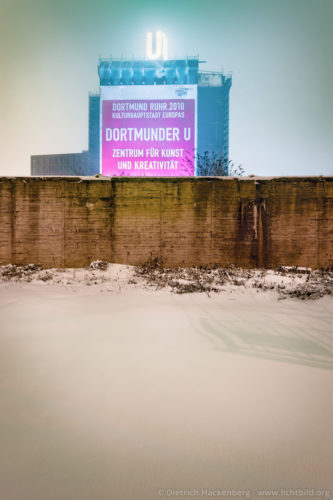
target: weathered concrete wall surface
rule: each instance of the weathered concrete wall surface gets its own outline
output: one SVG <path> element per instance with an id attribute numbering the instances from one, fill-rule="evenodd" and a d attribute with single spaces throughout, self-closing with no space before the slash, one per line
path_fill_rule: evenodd
<path id="1" fill-rule="evenodd" d="M 261 267 L 274 268 L 279 265 L 292 265 L 324 268 L 333 267 L 333 177 L 303 178 L 168 178 L 44 178 L 0 178 L 0 211 L 1 223 L 0 246 L 0 264 L 41 263 L 48 267 L 75 267 L 84 266 L 97 259 L 120 263 L 137 264 L 155 258 L 170 266 L 182 265 L 231 264 L 246 267 Z"/>

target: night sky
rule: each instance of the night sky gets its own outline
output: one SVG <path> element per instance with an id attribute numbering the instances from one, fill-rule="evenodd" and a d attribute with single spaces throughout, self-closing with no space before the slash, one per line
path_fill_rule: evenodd
<path id="1" fill-rule="evenodd" d="M 88 148 L 88 91 L 98 91 L 97 61 L 99 56 L 144 57 L 146 31 L 162 30 L 168 36 L 169 58 L 198 54 L 206 62 L 200 69 L 233 72 L 230 107 L 230 159 L 243 166 L 247 174 L 268 175 L 333 175 L 333 68 L 333 0 L 187 0 L 143 1 L 57 0 L 0 0 L 0 100 L 0 175 L 30 175 L 30 154 L 43 154 L 79 152 Z"/>

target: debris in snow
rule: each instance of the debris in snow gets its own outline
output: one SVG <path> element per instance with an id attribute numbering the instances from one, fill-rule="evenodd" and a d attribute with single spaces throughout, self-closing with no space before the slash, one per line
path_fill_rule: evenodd
<path id="1" fill-rule="evenodd" d="M 8 265 L 0 267 L 0 282 L 31 282 L 69 286 L 77 288 L 83 285 L 88 286 L 99 286 L 102 291 L 113 291 L 117 293 L 125 287 L 139 287 L 152 290 L 164 289 L 179 294 L 202 292 L 207 294 L 214 293 L 231 293 L 237 290 L 241 293 L 253 291 L 273 291 L 277 293 L 279 301 L 286 298 L 297 298 L 302 300 L 317 299 L 333 293 L 333 271 L 314 271 L 308 268 L 286 267 L 280 267 L 276 270 L 254 269 L 242 269 L 232 265 L 222 268 L 217 266 L 205 267 L 181 267 L 175 268 L 163 267 L 155 258 L 145 264 L 137 267 L 114 264 L 98 260 L 92 262 L 88 268 L 70 269 L 44 269 L 42 265 L 34 264 L 23 266 Z"/>
<path id="2" fill-rule="evenodd" d="M 37 264 L 30 264 L 23 266 L 17 266 L 10 264 L 6 266 L 0 266 L 0 278 L 4 280 L 9 280 L 17 278 L 18 279 L 25 279 L 29 277 L 39 271 L 43 270 L 45 268 L 41 265 Z"/>
<path id="3" fill-rule="evenodd" d="M 104 271 L 106 270 L 108 266 L 108 262 L 100 260 L 92 261 L 89 267 L 90 270 L 100 270 Z"/>
<path id="4" fill-rule="evenodd" d="M 261 269 L 244 269 L 231 265 L 225 268 L 215 266 L 211 267 L 171 268 L 163 268 L 157 262 L 149 261 L 148 263 L 135 269 L 136 276 L 142 279 L 148 286 L 152 286 L 158 289 L 167 288 L 177 293 L 212 292 L 232 291 L 231 287 L 242 287 L 246 289 L 253 288 L 264 291 L 271 290 L 278 292 L 279 298 L 296 297 L 303 300 L 310 299 L 316 299 L 333 293 L 333 272 L 325 271 L 313 271 L 309 268 L 285 267 L 279 267 L 276 271 Z"/>

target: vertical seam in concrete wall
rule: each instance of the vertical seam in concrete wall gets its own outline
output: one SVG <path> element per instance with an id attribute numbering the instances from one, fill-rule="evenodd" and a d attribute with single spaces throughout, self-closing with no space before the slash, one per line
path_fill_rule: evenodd
<path id="1" fill-rule="evenodd" d="M 210 233 L 211 237 L 211 246 L 210 244 L 211 250 L 211 264 L 215 264 L 215 246 L 214 227 L 214 184 L 215 183 L 211 182 L 211 229 Z"/>
<path id="2" fill-rule="evenodd" d="M 253 207 L 253 224 L 254 238 L 257 242 L 258 238 L 258 208 L 256 202 L 256 200 L 254 200 Z"/>
<path id="3" fill-rule="evenodd" d="M 60 190 L 61 200 L 62 200 L 60 213 L 61 215 L 61 241 L 60 250 L 61 254 L 60 257 L 61 267 L 64 267 L 65 263 L 64 258 L 65 260 L 65 227 L 66 205 L 66 201 L 67 199 L 65 195 L 65 180 L 61 181 Z"/>
<path id="4" fill-rule="evenodd" d="M 15 255 L 16 251 L 16 246 L 15 241 L 16 243 L 16 183 L 12 179 L 11 184 L 11 239 L 10 258 L 10 262 L 14 264 L 15 263 L 16 263 Z"/>
<path id="5" fill-rule="evenodd" d="M 256 182 L 255 185 L 255 203 L 258 209 L 254 212 L 257 219 L 255 225 L 256 229 L 257 243 L 257 249 L 256 264 L 259 268 L 263 266 L 263 238 L 262 215 L 262 206 L 261 199 L 258 195 L 258 191 L 260 184 Z"/>
<path id="6" fill-rule="evenodd" d="M 259 268 L 264 267 L 264 244 L 263 225 L 263 214 L 264 208 L 263 204 L 262 199 L 259 200 L 258 221 L 258 266 Z"/>
<path id="7" fill-rule="evenodd" d="M 316 266 L 319 270 L 320 265 L 319 260 L 319 250 L 320 232 L 320 223 L 318 215 L 319 215 L 318 210 L 318 200 L 317 202 L 317 208 L 316 225 L 317 223 L 316 232 L 316 256 L 317 266 Z"/>
<path id="8" fill-rule="evenodd" d="M 114 262 L 114 252 L 115 246 L 114 235 L 115 213 L 115 196 L 116 192 L 115 187 L 115 182 L 114 178 L 110 178 L 110 215 L 109 213 L 110 220 L 110 242 L 111 258 L 111 262 Z"/>

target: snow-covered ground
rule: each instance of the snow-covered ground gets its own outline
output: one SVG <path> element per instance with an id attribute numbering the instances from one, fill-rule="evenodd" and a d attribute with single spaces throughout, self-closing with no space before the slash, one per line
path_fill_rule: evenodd
<path id="1" fill-rule="evenodd" d="M 89 269 L 55 270 L 2 268 L 3 279 L 0 283 L 1 322 L 0 345 L 0 499 L 7 500 L 150 500 L 161 498 L 259 497 L 257 490 L 282 488 L 274 498 L 285 498 L 290 489 L 303 491 L 303 498 L 314 490 L 324 490 L 314 498 L 329 498 L 328 489 L 333 494 L 333 441 L 332 437 L 333 407 L 333 295 L 327 295 L 316 300 L 298 300 L 312 295 L 283 292 L 315 287 L 315 278 L 306 270 L 273 272 L 228 270 L 200 272 L 196 270 L 137 270 L 128 266 L 110 265 L 104 270 L 97 265 Z M 319 279 L 319 289 L 331 286 Z M 205 293 L 182 293 L 201 288 Z M 271 497 L 267 492 L 261 498 Z"/>

